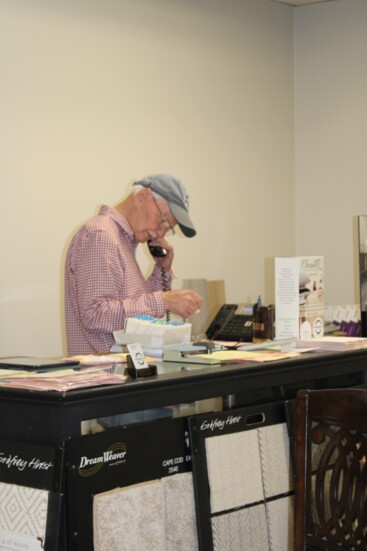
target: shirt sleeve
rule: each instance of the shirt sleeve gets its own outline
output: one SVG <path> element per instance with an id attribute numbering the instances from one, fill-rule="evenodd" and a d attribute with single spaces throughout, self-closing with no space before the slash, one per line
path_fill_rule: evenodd
<path id="1" fill-rule="evenodd" d="M 164 316 L 164 309 L 162 285 L 158 281 L 158 274 L 153 271 L 149 284 L 145 280 L 135 259 L 134 251 L 127 245 L 118 244 L 102 231 L 98 231 L 87 235 L 83 239 L 79 249 L 78 259 L 74 269 L 74 286 L 80 322 L 90 332 L 96 334 L 110 332 L 123 328 L 125 318 L 141 315 L 149 315 L 159 318 Z"/>

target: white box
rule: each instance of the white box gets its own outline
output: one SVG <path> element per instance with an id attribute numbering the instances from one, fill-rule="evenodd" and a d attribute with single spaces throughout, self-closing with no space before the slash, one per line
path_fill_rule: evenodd
<path id="1" fill-rule="evenodd" d="M 324 259 L 320 256 L 304 256 L 302 257 L 276 257 L 275 262 L 275 307 L 276 339 L 282 339 L 291 337 L 304 339 L 314 337 L 321 337 L 324 333 Z"/>
<path id="2" fill-rule="evenodd" d="M 126 318 L 124 330 L 118 330 L 113 332 L 114 339 L 117 344 L 125 344 L 128 342 L 139 342 L 143 345 L 156 347 L 160 347 L 173 344 L 189 343 L 191 340 L 191 324 L 187 323 L 172 323 L 159 320 L 155 322 L 139 318 Z"/>

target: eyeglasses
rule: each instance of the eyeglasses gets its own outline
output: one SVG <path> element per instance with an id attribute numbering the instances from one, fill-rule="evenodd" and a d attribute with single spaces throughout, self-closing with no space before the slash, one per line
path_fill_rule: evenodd
<path id="1" fill-rule="evenodd" d="M 159 207 L 159 206 L 156 199 L 153 194 L 152 196 L 159 213 L 161 218 L 160 225 L 165 231 L 166 229 L 166 235 L 175 235 L 175 231 L 168 221 Z"/>

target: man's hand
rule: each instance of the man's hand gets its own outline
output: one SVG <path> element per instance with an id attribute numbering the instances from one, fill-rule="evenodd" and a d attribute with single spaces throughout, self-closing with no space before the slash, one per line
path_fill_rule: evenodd
<path id="1" fill-rule="evenodd" d="M 166 310 L 179 315 L 184 318 L 186 318 L 196 313 L 200 309 L 202 302 L 202 298 L 199 294 L 194 291 L 190 290 L 179 290 L 177 291 L 170 291 L 164 292 L 164 304 Z"/>

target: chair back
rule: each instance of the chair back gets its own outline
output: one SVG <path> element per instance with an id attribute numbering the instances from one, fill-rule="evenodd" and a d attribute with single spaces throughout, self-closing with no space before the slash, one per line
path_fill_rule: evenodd
<path id="1" fill-rule="evenodd" d="M 367 389 L 357 388 L 347 389 L 311 390 L 300 390 L 297 395 L 296 423 L 295 506 L 295 551 L 314 550 L 342 551 L 347 550 L 359 551 L 367 548 Z"/>

